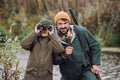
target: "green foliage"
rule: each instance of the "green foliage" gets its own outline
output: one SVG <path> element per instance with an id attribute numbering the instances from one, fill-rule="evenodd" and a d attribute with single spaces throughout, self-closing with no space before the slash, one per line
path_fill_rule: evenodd
<path id="1" fill-rule="evenodd" d="M 109 35 L 106 41 L 106 45 L 111 47 L 112 45 L 112 47 L 119 46 L 120 46 L 120 42 L 118 41 L 120 37 L 117 35 L 113 33 L 109 33 Z"/>
<path id="2" fill-rule="evenodd" d="M 1 28 L 0 26 L 0 43 L 3 42 L 4 42 L 5 38 L 5 34 Z"/>
<path id="3" fill-rule="evenodd" d="M 95 36 L 96 41 L 97 40 L 101 47 L 104 47 L 105 45 L 104 41 L 103 40 L 100 36 L 96 35 Z"/>
<path id="4" fill-rule="evenodd" d="M 30 31 L 30 29 L 25 28 L 21 30 L 23 31 L 22 32 L 19 36 L 19 40 L 22 40 Z"/>
<path id="5" fill-rule="evenodd" d="M 18 69 L 19 64 L 19 60 L 17 60 L 15 52 L 16 53 L 17 53 L 20 47 L 19 46 L 19 42 L 17 37 L 13 39 L 9 38 L 6 37 L 6 40 L 4 44 L 0 49 L 0 66 L 3 66 L 1 67 L 0 67 L 1 69 L 0 70 L 2 73 L 1 77 L 0 78 L 2 78 L 2 80 L 19 80 L 20 74 L 21 72 L 19 68 Z"/>

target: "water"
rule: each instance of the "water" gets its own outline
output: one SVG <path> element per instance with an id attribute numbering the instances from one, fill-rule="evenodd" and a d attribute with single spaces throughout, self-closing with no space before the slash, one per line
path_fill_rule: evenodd
<path id="1" fill-rule="evenodd" d="M 102 79 L 105 80 L 120 80 L 120 53 L 103 53 L 101 56 L 101 61 L 102 59 L 101 64 L 102 64 L 101 67 L 101 71 Z"/>
<path id="2" fill-rule="evenodd" d="M 100 71 L 100 75 L 101 75 L 103 80 L 120 80 L 120 53 L 102 53 L 101 56 L 101 62 Z M 19 68 L 23 71 L 23 75 L 22 73 L 21 78 L 22 80 L 24 73 L 26 67 L 29 54 L 29 52 L 23 50 L 21 51 L 17 54 L 17 58 L 20 60 L 20 64 Z M 60 80 L 61 75 L 59 71 L 59 66 L 54 66 L 53 73 L 53 80 Z"/>

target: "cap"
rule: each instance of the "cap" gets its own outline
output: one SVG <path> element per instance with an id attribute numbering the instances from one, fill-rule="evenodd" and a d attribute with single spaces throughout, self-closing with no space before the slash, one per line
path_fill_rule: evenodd
<path id="1" fill-rule="evenodd" d="M 48 19 L 42 19 L 41 21 L 40 19 L 40 24 L 43 25 L 52 25 L 52 21 Z"/>
<path id="2" fill-rule="evenodd" d="M 58 12 L 55 16 L 54 21 L 56 25 L 57 21 L 63 18 L 68 20 L 70 23 L 71 19 L 70 21 L 70 16 L 65 12 L 63 11 Z"/>

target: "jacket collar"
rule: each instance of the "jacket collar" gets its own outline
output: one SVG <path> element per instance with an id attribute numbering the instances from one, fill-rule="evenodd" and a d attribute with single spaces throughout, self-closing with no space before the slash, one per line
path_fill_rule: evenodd
<path id="1" fill-rule="evenodd" d="M 58 40 L 59 41 L 64 44 L 68 44 L 66 42 L 62 41 L 57 32 L 57 29 L 55 27 L 55 34 Z M 71 40 L 71 44 L 72 43 L 75 37 L 74 26 L 75 25 L 70 25 L 70 27 L 72 31 L 73 35 Z"/>

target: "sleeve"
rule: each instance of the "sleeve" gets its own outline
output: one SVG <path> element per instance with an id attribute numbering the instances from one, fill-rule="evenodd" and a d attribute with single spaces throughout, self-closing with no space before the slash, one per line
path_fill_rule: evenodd
<path id="1" fill-rule="evenodd" d="M 53 45 L 53 52 L 54 50 L 53 59 L 53 63 L 54 65 L 58 65 L 65 61 L 66 59 L 62 57 L 62 55 L 64 52 L 65 51 L 63 46 L 62 45 L 57 39 L 54 34 L 52 35 L 50 35 L 51 41 Z"/>
<path id="2" fill-rule="evenodd" d="M 62 60 L 61 54 L 54 54 L 53 57 L 53 63 L 54 65 L 58 65 L 61 64 Z"/>
<path id="3" fill-rule="evenodd" d="M 62 57 L 62 54 L 54 54 L 53 57 L 53 64 L 55 65 L 59 65 L 66 62 L 68 60 L 66 56 L 66 58 Z"/>
<path id="4" fill-rule="evenodd" d="M 97 41 L 96 39 L 95 41 L 95 39 L 91 33 L 86 29 L 85 32 L 85 38 L 87 41 L 87 45 L 88 43 L 89 50 L 91 57 L 91 63 L 94 65 L 100 65 L 100 55 L 101 51 L 100 46 Z"/>
<path id="5" fill-rule="evenodd" d="M 53 52 L 56 53 L 63 53 L 64 51 L 64 47 L 62 45 L 57 39 L 54 34 L 52 35 L 50 35 L 51 42 L 53 47 Z"/>
<path id="6" fill-rule="evenodd" d="M 37 32 L 36 34 L 34 30 L 30 32 L 21 42 L 22 49 L 23 48 L 27 50 L 31 50 L 32 46 L 33 48 L 33 43 L 34 39 L 38 36 Z"/>

